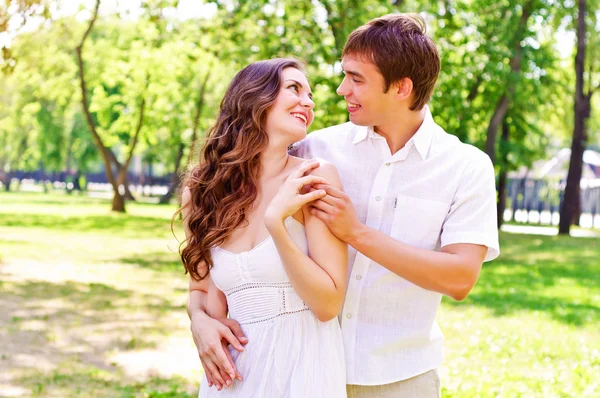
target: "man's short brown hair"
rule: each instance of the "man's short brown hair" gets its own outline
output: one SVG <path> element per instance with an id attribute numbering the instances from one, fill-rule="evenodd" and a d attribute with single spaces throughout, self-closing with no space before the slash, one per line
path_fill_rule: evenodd
<path id="1" fill-rule="evenodd" d="M 414 99 L 410 110 L 420 110 L 430 100 L 440 69 L 440 58 L 432 39 L 426 35 L 426 25 L 422 17 L 417 14 L 389 14 L 372 20 L 355 30 L 350 34 L 343 50 L 342 56 L 355 55 L 375 64 L 385 79 L 385 88 L 383 92 L 387 92 L 391 85 L 406 77 L 412 79 Z"/>

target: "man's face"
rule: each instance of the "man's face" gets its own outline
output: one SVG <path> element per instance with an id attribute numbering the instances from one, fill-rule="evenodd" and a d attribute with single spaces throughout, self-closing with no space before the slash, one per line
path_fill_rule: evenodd
<path id="1" fill-rule="evenodd" d="M 366 61 L 359 57 L 352 55 L 342 58 L 342 67 L 345 75 L 343 80 L 337 90 L 338 95 L 342 95 L 348 104 L 348 109 L 350 116 L 350 121 L 357 125 L 370 126 L 376 126 L 380 125 L 391 118 L 397 110 L 397 101 L 395 101 L 394 86 L 390 87 L 387 93 L 384 92 L 385 86 L 385 81 L 382 75 L 374 64 Z"/>

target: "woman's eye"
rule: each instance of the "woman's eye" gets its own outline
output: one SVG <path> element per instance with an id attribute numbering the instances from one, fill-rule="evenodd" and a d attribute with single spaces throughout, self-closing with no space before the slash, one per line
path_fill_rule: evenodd
<path id="1" fill-rule="evenodd" d="M 293 88 L 296 92 L 299 92 L 299 88 L 298 85 L 294 84 L 293 84 L 289 86 L 289 88 Z"/>

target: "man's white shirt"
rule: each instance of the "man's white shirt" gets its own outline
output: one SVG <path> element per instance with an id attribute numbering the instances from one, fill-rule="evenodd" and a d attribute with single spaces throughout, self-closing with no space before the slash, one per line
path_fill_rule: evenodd
<path id="1" fill-rule="evenodd" d="M 489 157 L 477 148 L 463 143 L 436 124 L 427 108 L 424 123 L 401 150 L 392 155 L 384 137 L 371 128 L 347 123 L 314 132 L 295 146 L 291 153 L 304 158 L 322 158 L 334 164 L 338 169 L 344 189 L 354 203 L 360 222 L 411 246 L 438 251 L 444 246 L 457 243 L 479 244 L 488 247 L 486 262 L 496 258 L 499 253 L 494 169 Z M 379 385 L 407 379 L 440 366 L 443 359 L 443 336 L 435 320 L 442 295 L 414 285 L 349 247 L 349 280 L 344 306 L 340 316 L 346 359 L 348 384 Z"/>

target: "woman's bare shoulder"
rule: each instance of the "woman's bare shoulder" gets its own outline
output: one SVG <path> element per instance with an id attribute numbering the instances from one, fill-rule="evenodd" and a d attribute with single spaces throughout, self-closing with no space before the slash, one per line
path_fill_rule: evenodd
<path id="1" fill-rule="evenodd" d="M 334 164 L 323 159 L 315 159 L 320 162 L 320 166 L 312 170 L 311 174 L 322 177 L 328 181 L 330 185 L 337 188 L 341 188 L 341 183 L 339 174 L 337 169 Z"/>
<path id="2" fill-rule="evenodd" d="M 320 158 L 312 158 L 308 159 L 296 157 L 294 156 L 290 156 L 290 164 L 291 168 L 295 168 L 299 166 L 305 162 L 313 160 L 319 161 L 320 165 L 321 166 L 313 170 L 315 171 L 322 170 L 326 172 L 330 172 L 337 169 L 334 164 L 324 159 Z M 317 174 L 313 172 L 312 174 Z"/>

